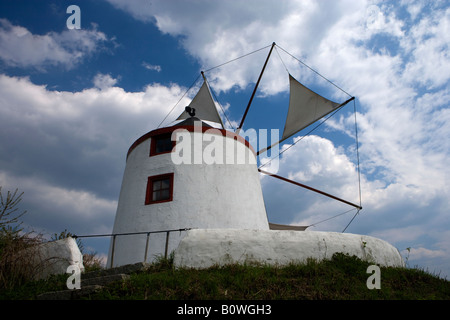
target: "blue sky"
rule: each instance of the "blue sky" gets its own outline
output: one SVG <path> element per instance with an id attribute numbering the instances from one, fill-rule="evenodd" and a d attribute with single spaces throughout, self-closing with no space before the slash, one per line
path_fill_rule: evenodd
<path id="1" fill-rule="evenodd" d="M 77 234 L 111 233 L 128 148 L 140 136 L 157 127 L 172 108 L 176 106 L 163 125 L 169 125 L 193 96 L 195 89 L 177 103 L 202 71 L 258 49 L 263 50 L 205 73 L 212 88 L 234 126 L 239 122 L 272 42 L 279 46 L 272 56 L 243 129 L 282 129 L 288 101 L 288 75 L 285 68 L 301 82 L 331 99 L 342 101 L 348 97 L 286 53 L 284 49 L 356 98 L 361 169 L 362 210 L 346 231 L 370 235 L 389 241 L 407 258 L 409 263 L 449 277 L 450 267 L 449 170 L 445 161 L 448 157 L 450 136 L 449 85 L 450 66 L 449 47 L 450 6 L 447 1 L 166 1 L 128 0 L 66 1 L 15 1 L 0 2 L 0 183 L 4 190 L 24 190 L 23 209 L 28 211 L 23 225 L 46 234 L 59 233 L 65 229 Z M 283 154 L 279 162 L 279 174 L 355 202 L 359 201 L 355 146 L 353 104 L 349 104 L 317 130 Z M 352 208 L 268 177 L 261 177 L 269 219 L 273 222 L 311 225 Z M 314 226 L 311 230 L 342 231 L 353 216 L 354 211 Z M 68 30 L 66 8 L 74 3 L 81 9 L 81 29 Z M 108 246 L 99 240 L 87 243 L 102 255 Z"/>

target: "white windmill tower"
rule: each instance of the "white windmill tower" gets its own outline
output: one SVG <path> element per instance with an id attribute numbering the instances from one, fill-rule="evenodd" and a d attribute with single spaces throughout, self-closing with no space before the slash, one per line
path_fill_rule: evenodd
<path id="1" fill-rule="evenodd" d="M 177 120 L 185 120 L 175 125 L 161 128 L 149 132 L 138 139 L 131 146 L 128 152 L 113 230 L 113 234 L 118 234 L 111 243 L 108 266 L 116 266 L 144 261 L 152 261 L 155 257 L 165 253 L 167 240 L 169 252 L 175 249 L 183 236 L 183 232 L 172 232 L 168 241 L 166 232 L 146 234 L 148 232 L 183 229 L 187 228 L 212 229 L 230 228 L 268 230 L 269 228 L 256 162 L 256 153 L 247 140 L 233 132 L 225 130 L 205 79 L 204 83 L 190 104 Z M 214 128 L 203 121 L 210 121 L 221 124 L 221 129 Z"/>

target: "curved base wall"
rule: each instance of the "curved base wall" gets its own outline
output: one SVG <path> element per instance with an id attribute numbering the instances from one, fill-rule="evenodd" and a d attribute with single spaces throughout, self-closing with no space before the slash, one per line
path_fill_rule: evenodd
<path id="1" fill-rule="evenodd" d="M 356 256 L 365 261 L 383 266 L 404 267 L 404 262 L 398 250 L 387 242 L 377 238 L 363 235 L 338 233 L 334 232 L 253 230 L 238 230 L 198 229 L 188 231 L 186 235 L 175 251 L 174 261 L 175 267 L 182 267 L 202 269 L 217 265 L 221 266 L 229 264 L 249 264 L 253 263 L 279 266 L 291 263 L 305 263 L 311 258 L 318 260 L 331 259 L 334 253 L 342 253 Z"/>

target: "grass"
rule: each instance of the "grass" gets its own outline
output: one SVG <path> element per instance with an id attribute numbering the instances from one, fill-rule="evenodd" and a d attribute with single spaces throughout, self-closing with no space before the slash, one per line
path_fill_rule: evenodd
<path id="1" fill-rule="evenodd" d="M 381 289 L 367 289 L 366 280 L 371 274 L 365 273 L 369 264 L 357 258 L 337 253 L 331 260 L 317 262 L 312 260 L 303 265 L 293 264 L 282 267 L 275 267 L 251 265 L 232 265 L 201 270 L 189 269 L 174 269 L 171 260 L 162 260 L 152 265 L 147 271 L 133 274 L 126 282 L 114 283 L 87 298 L 94 300 L 305 300 L 374 300 L 450 300 L 450 282 L 420 269 L 400 268 L 381 268 Z M 39 293 L 54 290 L 64 290 L 67 275 L 53 277 L 46 281 L 31 282 L 12 290 L 0 292 L 0 299 L 35 299 Z"/>

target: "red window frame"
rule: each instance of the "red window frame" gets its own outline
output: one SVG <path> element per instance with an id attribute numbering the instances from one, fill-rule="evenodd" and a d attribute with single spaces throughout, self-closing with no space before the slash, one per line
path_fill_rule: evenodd
<path id="1" fill-rule="evenodd" d="M 173 189 L 174 173 L 166 173 L 168 174 L 164 174 L 152 176 L 148 177 L 146 193 L 145 204 L 146 205 L 166 202 L 173 201 Z M 158 191 L 162 191 L 163 190 L 169 190 L 169 197 L 167 198 L 157 200 L 153 200 L 153 193 Z M 167 188 L 162 188 L 157 190 L 153 190 L 154 188 L 154 182 L 165 180 L 169 179 L 169 187 Z"/>
<path id="2" fill-rule="evenodd" d="M 170 150 L 163 151 L 161 152 L 157 152 L 156 148 L 157 146 L 157 141 L 160 139 L 167 139 L 167 138 L 171 139 L 172 133 L 171 131 L 170 133 L 166 133 L 158 135 L 151 137 L 150 156 L 154 156 L 156 155 L 168 153 L 172 152 L 173 148 L 175 147 L 176 141 L 172 141 L 171 143 L 171 147 L 172 146 Z"/>

